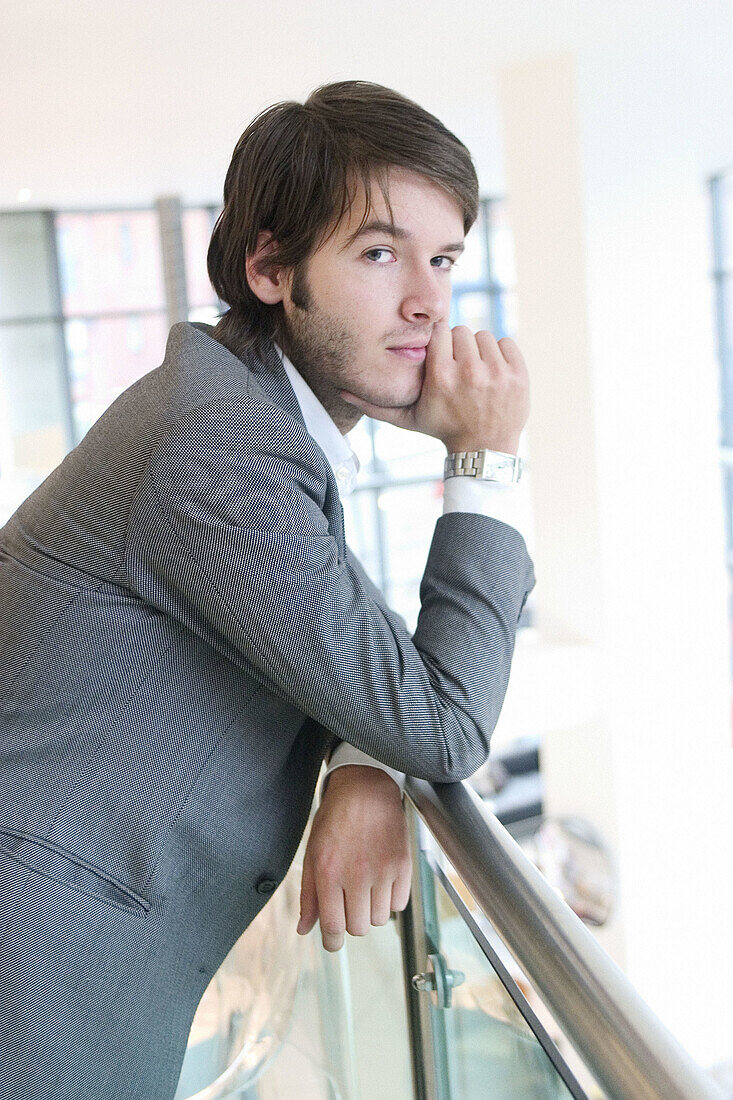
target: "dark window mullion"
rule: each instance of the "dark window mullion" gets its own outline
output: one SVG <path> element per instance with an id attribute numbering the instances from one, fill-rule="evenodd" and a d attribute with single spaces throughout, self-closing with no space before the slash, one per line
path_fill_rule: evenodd
<path id="1" fill-rule="evenodd" d="M 726 292 L 730 277 L 723 270 L 727 242 L 726 237 L 730 232 L 725 209 L 725 176 L 720 175 L 710 178 L 711 200 L 711 219 L 713 258 L 713 277 L 715 290 L 718 355 L 721 367 L 720 445 L 727 447 L 733 446 L 733 358 L 731 354 L 731 323 L 726 310 Z"/>
<path id="2" fill-rule="evenodd" d="M 59 379 L 65 430 L 67 441 L 67 449 L 71 450 L 79 441 L 75 420 L 70 372 L 64 327 L 63 304 L 59 258 L 56 235 L 56 220 L 54 212 L 48 211 L 43 214 L 48 258 L 51 290 L 56 316 L 55 327 L 60 375 Z"/>
<path id="3" fill-rule="evenodd" d="M 498 329 L 496 310 L 496 286 L 493 276 L 491 245 L 491 226 L 492 200 L 487 198 L 480 201 L 483 212 L 483 233 L 484 255 L 486 267 L 486 282 L 489 292 L 488 296 L 489 306 L 489 328 L 492 333 Z"/>

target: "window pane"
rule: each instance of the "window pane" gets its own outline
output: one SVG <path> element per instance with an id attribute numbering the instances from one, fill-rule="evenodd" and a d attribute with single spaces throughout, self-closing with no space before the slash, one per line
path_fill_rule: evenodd
<path id="1" fill-rule="evenodd" d="M 65 314 L 90 314 L 131 310 L 164 308 L 164 297 L 160 237 L 157 217 L 154 211 L 123 211 L 99 213 L 61 214 L 56 217 L 57 244 L 60 264 L 63 310 Z"/>
<path id="2" fill-rule="evenodd" d="M 509 225 L 506 201 L 492 201 L 490 208 L 490 220 L 489 243 L 491 258 L 491 266 L 493 282 L 504 287 L 514 286 L 516 281 L 515 262 L 513 241 Z"/>
<path id="3" fill-rule="evenodd" d="M 442 511 L 442 480 L 416 486 L 394 487 L 379 491 L 358 490 L 344 501 L 345 531 L 348 543 L 373 581 L 382 588 L 389 605 L 405 619 L 410 629 L 414 630 L 420 606 L 419 587 L 435 525 Z M 381 574 L 380 543 L 384 557 L 385 577 Z"/>
<path id="4" fill-rule="evenodd" d="M 48 254 L 44 215 L 36 213 L 0 214 L 0 319 L 17 319 L 31 317 L 46 317 L 56 312 L 51 275 L 51 260 Z"/>
<path id="5" fill-rule="evenodd" d="M 493 324 L 492 331 L 497 340 L 505 336 L 513 336 L 517 331 L 518 324 L 517 309 L 517 298 L 516 291 L 511 289 L 495 295 L 492 300 L 493 316 Z"/>
<path id="6" fill-rule="evenodd" d="M 474 331 L 487 328 L 498 340 L 514 331 L 505 316 L 505 302 L 506 288 L 514 286 L 515 278 L 513 243 L 509 227 L 505 200 L 482 200 L 479 216 L 466 238 L 466 251 L 460 259 L 454 274 L 450 321 L 451 326 L 466 325 Z M 490 257 L 487 253 L 486 222 L 488 218 L 488 242 Z"/>
<path id="7" fill-rule="evenodd" d="M 730 371 L 733 360 L 733 272 L 723 280 L 723 305 L 724 329 L 727 340 L 726 345 L 721 348 L 721 357 L 725 367 Z"/>
<path id="8" fill-rule="evenodd" d="M 212 212 L 206 208 L 184 209 L 182 216 L 182 222 L 188 302 L 191 310 L 204 306 L 218 306 L 217 297 L 209 281 L 207 270 L 207 253 L 213 227 Z"/>
<path id="9" fill-rule="evenodd" d="M 439 440 L 421 433 L 404 430 L 383 422 L 375 422 L 375 447 L 377 456 L 387 479 L 397 479 L 407 477 L 418 477 L 431 474 L 442 478 L 443 462 L 446 453 L 444 445 Z"/>
<path id="10" fill-rule="evenodd" d="M 419 588 L 436 522 L 442 512 L 443 485 L 441 480 L 424 484 L 386 489 L 379 494 L 378 503 L 381 512 L 386 548 L 389 604 L 406 619 L 409 629 L 414 630 L 420 606 Z"/>
<path id="11" fill-rule="evenodd" d="M 490 295 L 485 291 L 476 291 L 454 296 L 454 304 L 455 320 L 451 319 L 453 325 L 466 325 L 474 332 L 482 330 L 494 331 L 490 311 Z"/>
<path id="12" fill-rule="evenodd" d="M 54 322 L 0 326 L 0 524 L 4 522 L 20 503 L 60 462 L 68 449 L 60 358 L 60 328 Z"/>
<path id="13" fill-rule="evenodd" d="M 453 287 L 459 287 L 466 284 L 486 283 L 488 275 L 486 258 L 484 225 L 486 204 L 482 203 L 477 219 L 465 238 L 465 251 L 458 257 L 453 276 Z"/>
<path id="14" fill-rule="evenodd" d="M 731 572 L 731 579 L 733 583 L 733 465 L 728 464 L 724 464 L 722 469 L 723 493 L 726 505 L 727 515 L 727 527 L 728 565 Z M 733 626 L 733 602 L 731 605 L 731 620 Z"/>
<path id="15" fill-rule="evenodd" d="M 82 437 L 117 396 L 146 373 L 159 365 L 164 355 L 168 328 L 166 314 L 158 313 L 88 321 L 77 319 L 66 322 L 65 329 L 67 352 L 70 372 L 75 423 L 78 436 Z"/>
<path id="16" fill-rule="evenodd" d="M 354 492 L 343 500 L 346 542 L 376 585 L 381 586 L 382 582 L 377 531 L 376 503 L 377 493 L 367 490 Z"/>
<path id="17" fill-rule="evenodd" d="M 729 271 L 733 270 L 733 171 L 723 179 L 720 192 L 720 205 L 719 212 L 722 240 L 722 264 L 724 269 Z"/>
<path id="18" fill-rule="evenodd" d="M 189 308 L 188 315 L 188 321 L 202 323 L 213 326 L 216 326 L 220 318 L 220 307 L 217 305 L 204 306 Z"/>

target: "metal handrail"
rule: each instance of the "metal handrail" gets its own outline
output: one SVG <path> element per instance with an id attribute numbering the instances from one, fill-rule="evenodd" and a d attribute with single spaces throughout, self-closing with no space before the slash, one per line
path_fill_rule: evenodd
<path id="1" fill-rule="evenodd" d="M 546 1003 L 595 1078 L 613 1100 L 722 1100 L 723 1093 L 671 1034 L 579 918 L 551 886 L 468 783 L 434 784 L 407 776 L 405 790 L 422 819 L 484 913 Z"/>

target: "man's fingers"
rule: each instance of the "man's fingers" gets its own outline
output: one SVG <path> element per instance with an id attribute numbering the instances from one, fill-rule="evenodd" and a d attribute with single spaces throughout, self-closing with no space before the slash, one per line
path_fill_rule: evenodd
<path id="1" fill-rule="evenodd" d="M 371 887 L 371 925 L 376 926 L 382 926 L 388 923 L 391 910 L 392 884 L 379 884 Z"/>
<path id="2" fill-rule="evenodd" d="M 370 901 L 370 888 L 367 884 L 363 886 L 352 885 L 345 895 L 346 913 L 346 929 L 351 936 L 364 936 L 369 932 L 371 908 Z"/>
<path id="3" fill-rule="evenodd" d="M 402 911 L 406 908 L 410 897 L 411 881 L 411 867 L 402 874 L 396 878 L 392 886 L 391 901 L 391 910 L 395 912 Z"/>
<path id="4" fill-rule="evenodd" d="M 502 337 L 497 344 L 505 360 L 512 365 L 525 365 L 523 356 L 516 342 L 510 337 Z"/>
<path id="5" fill-rule="evenodd" d="M 476 336 L 472 330 L 467 326 L 463 325 L 458 325 L 452 331 L 452 336 L 453 358 L 457 361 L 474 355 L 477 349 Z"/>
<path id="6" fill-rule="evenodd" d="M 339 886 L 329 888 L 321 892 L 318 899 L 320 919 L 320 925 L 323 945 L 326 950 L 332 952 L 338 951 L 343 946 L 346 923 L 345 917 L 344 890 Z"/>
<path id="7" fill-rule="evenodd" d="M 306 912 L 301 912 L 300 918 L 296 930 L 299 935 L 305 935 L 311 931 L 318 917 L 317 909 L 315 909 L 307 915 Z M 303 909 L 302 904 L 300 909 Z"/>
<path id="8" fill-rule="evenodd" d="M 303 869 L 300 898 L 300 920 L 297 927 L 298 934 L 305 935 L 312 929 L 318 917 L 318 906 L 313 874 L 310 860 L 305 859 Z"/>
<path id="9" fill-rule="evenodd" d="M 430 340 L 426 349 L 426 372 L 431 371 L 435 365 L 453 359 L 453 344 L 451 328 L 447 320 L 435 322 Z"/>
<path id="10" fill-rule="evenodd" d="M 489 363 L 493 361 L 500 364 L 505 362 L 500 346 L 491 332 L 484 330 L 480 330 L 475 335 L 476 344 L 480 354 L 484 362 Z"/>

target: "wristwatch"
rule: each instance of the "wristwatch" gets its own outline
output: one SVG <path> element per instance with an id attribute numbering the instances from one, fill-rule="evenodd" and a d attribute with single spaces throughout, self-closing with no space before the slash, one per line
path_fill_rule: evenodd
<path id="1" fill-rule="evenodd" d="M 448 453 L 444 465 L 444 478 L 459 476 L 470 476 L 479 479 L 507 483 L 517 482 L 521 476 L 524 462 L 516 455 L 489 450 L 478 450 L 480 451 Z"/>

